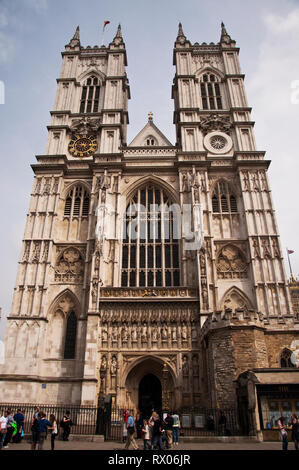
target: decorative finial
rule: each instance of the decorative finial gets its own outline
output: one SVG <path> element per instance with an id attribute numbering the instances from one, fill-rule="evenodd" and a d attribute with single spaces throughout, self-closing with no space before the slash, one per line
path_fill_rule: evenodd
<path id="1" fill-rule="evenodd" d="M 230 36 L 227 32 L 226 28 L 223 21 L 222 23 L 221 21 L 221 34 L 220 43 L 224 43 L 230 45 L 234 45 L 235 43 L 236 42 L 232 40 Z"/>
<path id="2" fill-rule="evenodd" d="M 182 43 L 180 44 L 184 44 L 186 42 L 186 38 L 184 34 L 181 22 L 180 21 L 178 31 L 178 35 L 176 41 L 177 42 Z"/>
<path id="3" fill-rule="evenodd" d="M 73 39 L 80 40 L 80 31 L 79 24 L 76 29 L 75 33 L 73 37 Z"/>
<path id="4" fill-rule="evenodd" d="M 118 45 L 122 44 L 123 42 L 122 32 L 121 30 L 121 26 L 119 23 L 117 30 L 116 35 L 113 40 L 113 44 Z"/>
<path id="5" fill-rule="evenodd" d="M 121 25 L 120 23 L 118 26 L 118 27 L 116 35 L 116 37 L 121 38 L 122 38 Z"/>
<path id="6" fill-rule="evenodd" d="M 80 48 L 80 30 L 78 25 L 75 31 L 74 35 L 70 41 L 68 45 L 71 49 L 76 47 L 79 46 Z"/>
<path id="7" fill-rule="evenodd" d="M 148 114 L 148 120 L 149 122 L 153 120 L 153 114 L 154 113 L 150 112 Z"/>

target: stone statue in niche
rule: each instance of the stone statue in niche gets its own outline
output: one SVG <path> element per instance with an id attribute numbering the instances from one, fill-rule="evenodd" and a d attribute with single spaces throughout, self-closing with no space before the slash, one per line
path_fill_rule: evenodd
<path id="1" fill-rule="evenodd" d="M 172 341 L 177 341 L 177 329 L 175 325 L 172 329 Z"/>
<path id="2" fill-rule="evenodd" d="M 102 359 L 101 366 L 101 370 L 105 371 L 107 368 L 107 360 L 106 356 L 103 356 Z"/>
<path id="3" fill-rule="evenodd" d="M 116 356 L 112 356 L 111 365 L 110 371 L 112 376 L 115 376 L 117 371 L 117 361 Z"/>
<path id="4" fill-rule="evenodd" d="M 124 327 L 123 325 L 122 332 L 122 340 L 123 342 L 127 342 L 128 340 L 128 329 L 126 325 Z"/>
<path id="5" fill-rule="evenodd" d="M 185 354 L 183 357 L 182 368 L 183 374 L 184 376 L 188 376 L 189 374 L 189 369 L 188 358 Z"/>
<path id="6" fill-rule="evenodd" d="M 162 338 L 163 340 L 167 340 L 168 336 L 168 329 L 165 324 L 164 326 L 163 324 L 162 331 Z"/>
<path id="7" fill-rule="evenodd" d="M 137 342 L 137 329 L 136 325 L 133 325 L 131 333 L 131 337 L 133 342 Z"/>
<path id="8" fill-rule="evenodd" d="M 147 326 L 145 322 L 142 327 L 141 337 L 143 342 L 147 342 Z"/>
<path id="9" fill-rule="evenodd" d="M 158 340 L 158 331 L 157 326 L 154 326 L 152 330 L 152 340 L 153 342 L 157 342 Z"/>
<path id="10" fill-rule="evenodd" d="M 107 342 L 108 340 L 108 335 L 107 326 L 105 323 L 102 328 L 102 340 L 103 342 Z"/>
<path id="11" fill-rule="evenodd" d="M 181 331 L 181 337 L 183 341 L 186 341 L 187 339 L 187 328 L 185 324 L 183 324 Z"/>
<path id="12" fill-rule="evenodd" d="M 113 341 L 117 342 L 118 338 L 118 329 L 115 325 L 112 330 L 112 341 Z"/>

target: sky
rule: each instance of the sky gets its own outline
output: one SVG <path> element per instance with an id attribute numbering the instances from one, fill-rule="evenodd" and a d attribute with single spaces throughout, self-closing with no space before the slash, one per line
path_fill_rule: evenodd
<path id="1" fill-rule="evenodd" d="M 298 212 L 299 128 L 298 124 L 299 98 L 299 0 L 254 0 L 247 2 L 236 0 L 208 0 L 150 0 L 38 0 L 0 0 L 0 154 L 1 166 L 0 205 L 1 210 L 0 251 L 1 260 L 0 281 L 0 306 L 3 310 L 0 325 L 0 338 L 3 337 L 6 315 L 10 312 L 11 302 L 34 175 L 30 166 L 35 162 L 35 156 L 45 153 L 47 132 L 56 92 L 56 79 L 60 75 L 61 53 L 79 25 L 82 46 L 100 44 L 102 27 L 105 19 L 111 22 L 106 26 L 104 42 L 107 46 L 112 40 L 120 22 L 127 52 L 128 62 L 127 73 L 130 85 L 128 144 L 146 123 L 148 111 L 153 113 L 155 123 L 171 142 L 175 144 L 175 131 L 173 123 L 173 102 L 171 98 L 171 87 L 175 71 L 172 61 L 174 43 L 180 21 L 183 26 L 184 34 L 192 42 L 218 42 L 220 38 L 220 25 L 223 20 L 228 32 L 240 48 L 240 61 L 249 105 L 252 109 L 252 118 L 255 122 L 255 134 L 258 150 L 265 150 L 267 159 L 271 160 L 269 176 L 284 256 L 287 247 L 295 251 L 290 257 L 294 274 L 299 275 L 299 217 Z M 286 269 L 289 276 L 289 268 L 286 259 Z M 4 101 L 1 95 L 4 88 Z"/>

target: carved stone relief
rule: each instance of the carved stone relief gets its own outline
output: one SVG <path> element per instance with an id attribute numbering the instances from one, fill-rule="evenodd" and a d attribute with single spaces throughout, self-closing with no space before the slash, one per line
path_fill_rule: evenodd
<path id="1" fill-rule="evenodd" d="M 233 245 L 227 245 L 221 249 L 217 257 L 216 266 L 217 270 L 217 274 L 220 279 L 238 278 L 242 278 L 247 277 L 247 263 L 245 257 L 239 248 Z"/>

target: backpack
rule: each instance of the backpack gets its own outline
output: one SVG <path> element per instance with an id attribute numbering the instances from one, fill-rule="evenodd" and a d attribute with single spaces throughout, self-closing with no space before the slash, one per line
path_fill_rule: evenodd
<path id="1" fill-rule="evenodd" d="M 13 429 L 13 434 L 14 436 L 17 432 L 17 425 L 15 421 L 13 421 L 11 422 L 11 426 Z"/>

